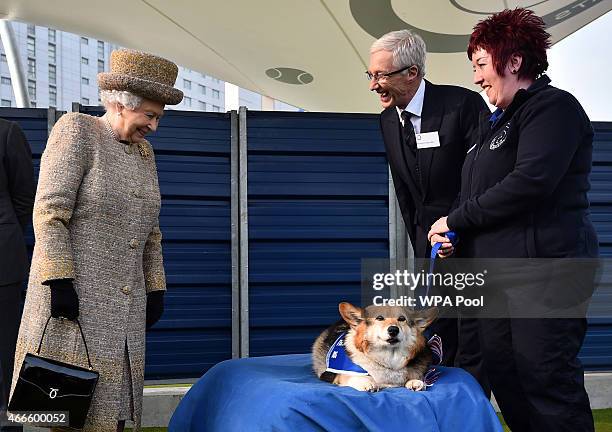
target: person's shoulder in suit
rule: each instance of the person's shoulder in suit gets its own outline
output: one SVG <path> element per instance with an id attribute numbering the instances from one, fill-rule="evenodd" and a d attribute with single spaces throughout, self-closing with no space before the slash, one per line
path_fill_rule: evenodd
<path id="1" fill-rule="evenodd" d="M 386 118 L 391 115 L 398 115 L 397 110 L 398 109 L 394 106 L 391 106 L 386 108 L 380 113 L 381 118 Z"/>
<path id="2" fill-rule="evenodd" d="M 10 125 L 15 123 L 15 122 L 5 119 L 1 117 L 0 118 L 0 127 L 6 127 L 10 126 Z"/>
<path id="3" fill-rule="evenodd" d="M 19 127 L 19 125 L 15 122 L 1 118 L 0 119 L 0 138 L 5 139 L 6 137 L 5 132 L 9 130 L 13 127 Z"/>

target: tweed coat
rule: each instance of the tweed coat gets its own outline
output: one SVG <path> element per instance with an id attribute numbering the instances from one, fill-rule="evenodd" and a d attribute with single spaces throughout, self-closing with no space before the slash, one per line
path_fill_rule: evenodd
<path id="1" fill-rule="evenodd" d="M 146 293 L 156 290 L 166 290 L 159 227 L 160 195 L 156 167 L 152 149 L 149 143 L 123 144 L 115 140 L 101 119 L 84 114 L 71 113 L 63 115 L 53 129 L 42 157 L 33 217 L 35 242 L 27 295 L 18 341 L 13 380 L 13 387 L 26 352 L 34 352 L 41 338 L 44 325 L 50 315 L 50 289 L 41 282 L 55 279 L 72 278 L 79 298 L 80 322 L 83 328 L 93 367 L 100 375 L 85 429 L 86 431 L 115 432 L 120 411 L 122 378 L 127 343 L 132 381 L 135 430 L 139 430 L 141 417 L 144 374 Z M 45 335 L 41 355 L 84 366 L 88 364 L 76 323 L 52 319 Z"/>

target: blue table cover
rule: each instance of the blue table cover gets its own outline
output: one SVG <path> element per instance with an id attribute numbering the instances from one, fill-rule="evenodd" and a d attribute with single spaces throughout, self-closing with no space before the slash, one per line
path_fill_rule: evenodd
<path id="1" fill-rule="evenodd" d="M 311 368 L 310 354 L 300 354 L 230 360 L 217 364 L 197 381 L 179 404 L 169 424 L 169 432 L 322 431 L 335 431 L 473 432 L 503 432 L 502 428 L 492 407 L 473 377 L 461 369 L 436 367 L 441 373 L 438 381 L 425 391 L 413 392 L 404 388 L 390 388 L 375 393 L 361 392 L 349 387 L 341 387 L 324 382 L 316 378 Z"/>

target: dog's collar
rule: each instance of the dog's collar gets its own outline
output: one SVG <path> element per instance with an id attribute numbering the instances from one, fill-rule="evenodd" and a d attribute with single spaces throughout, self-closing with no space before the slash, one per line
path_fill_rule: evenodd
<path id="1" fill-rule="evenodd" d="M 348 375 L 363 376 L 369 375 L 367 371 L 352 361 L 345 349 L 345 339 L 346 333 L 342 333 L 336 340 L 328 351 L 326 358 L 326 363 L 327 367 L 326 371 L 336 373 Z"/>

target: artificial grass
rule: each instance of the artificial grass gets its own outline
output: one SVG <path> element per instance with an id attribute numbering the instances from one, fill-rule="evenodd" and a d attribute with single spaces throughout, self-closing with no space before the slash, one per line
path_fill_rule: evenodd
<path id="1" fill-rule="evenodd" d="M 595 422 L 595 432 L 612 432 L 612 409 L 601 409 L 599 410 L 593 410 L 593 414 Z M 141 430 L 144 432 L 167 432 L 167 428 L 142 428 Z M 501 422 L 504 427 L 504 431 L 510 432 L 510 429 L 506 426 L 501 414 L 498 414 Z M 132 429 L 126 429 L 126 432 L 130 432 Z"/>
<path id="2" fill-rule="evenodd" d="M 595 432 L 612 432 L 612 409 L 600 409 L 598 410 L 593 410 L 593 415 L 595 423 Z M 510 430 L 505 423 L 501 414 L 497 413 L 504 428 L 504 432 L 509 432 Z"/>
<path id="3" fill-rule="evenodd" d="M 144 432 L 167 432 L 167 428 L 164 428 L 160 427 L 158 428 L 141 428 L 141 431 Z M 125 432 L 131 432 L 132 430 L 131 428 L 127 428 L 126 427 Z"/>

